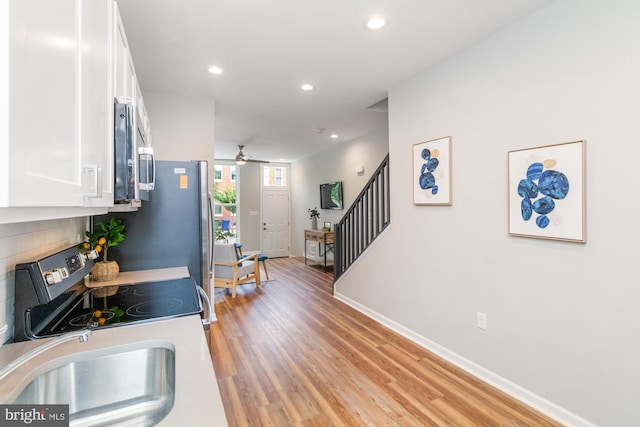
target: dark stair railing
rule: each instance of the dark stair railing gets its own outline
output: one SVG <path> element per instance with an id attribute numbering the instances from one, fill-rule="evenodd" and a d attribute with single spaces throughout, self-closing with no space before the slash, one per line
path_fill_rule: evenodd
<path id="1" fill-rule="evenodd" d="M 390 223 L 389 166 L 389 155 L 387 155 L 353 203 L 339 222 L 334 227 L 334 282 L 344 273 Z"/>

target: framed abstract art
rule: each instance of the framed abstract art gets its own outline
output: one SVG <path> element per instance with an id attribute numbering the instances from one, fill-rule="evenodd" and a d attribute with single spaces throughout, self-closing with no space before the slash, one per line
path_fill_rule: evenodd
<path id="1" fill-rule="evenodd" d="M 452 168 L 451 153 L 451 136 L 441 138 L 416 144 L 413 145 L 413 201 L 414 205 L 452 205 L 452 176 L 451 172 Z"/>
<path id="2" fill-rule="evenodd" d="M 585 196 L 586 192 L 585 171 L 586 159 L 585 140 L 518 150 L 508 151 L 508 207 L 509 235 L 516 236 L 586 243 L 586 217 Z"/>

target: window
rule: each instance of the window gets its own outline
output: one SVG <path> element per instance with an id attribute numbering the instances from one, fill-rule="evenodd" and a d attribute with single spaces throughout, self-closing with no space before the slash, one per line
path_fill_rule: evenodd
<path id="1" fill-rule="evenodd" d="M 237 202 L 236 198 L 237 194 L 236 169 L 236 165 L 224 164 L 219 165 L 215 165 L 214 174 L 214 232 L 216 241 L 235 242 L 237 235 Z"/>
<path id="2" fill-rule="evenodd" d="M 287 187 L 287 168 L 279 166 L 264 166 L 264 171 L 263 184 L 266 188 L 267 186 L 274 187 Z"/>
<path id="3" fill-rule="evenodd" d="M 275 171 L 275 185 L 278 186 L 282 186 L 282 169 L 280 168 L 276 168 Z"/>

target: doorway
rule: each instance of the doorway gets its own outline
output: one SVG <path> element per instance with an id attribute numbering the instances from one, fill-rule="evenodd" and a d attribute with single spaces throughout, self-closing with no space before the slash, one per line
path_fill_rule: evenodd
<path id="1" fill-rule="evenodd" d="M 213 197 L 214 201 L 213 214 L 213 229 L 216 242 L 236 243 L 238 233 L 237 208 L 237 172 L 235 164 L 218 163 L 214 165 L 214 176 Z"/>
<path id="2" fill-rule="evenodd" d="M 290 210 L 289 165 L 268 164 L 262 166 L 262 178 L 261 182 L 262 190 L 261 216 L 262 220 L 262 248 L 261 253 L 271 258 L 284 257 L 288 257 L 290 253 Z"/>

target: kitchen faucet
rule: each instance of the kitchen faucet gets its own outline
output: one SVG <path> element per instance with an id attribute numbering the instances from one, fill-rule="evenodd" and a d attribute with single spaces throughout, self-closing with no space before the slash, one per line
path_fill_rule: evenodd
<path id="1" fill-rule="evenodd" d="M 14 370 L 31 359 L 39 355 L 49 349 L 69 340 L 77 339 L 81 342 L 87 342 L 91 335 L 91 330 L 85 329 L 84 330 L 74 331 L 60 335 L 48 341 L 43 344 L 32 349 L 11 362 L 6 366 L 0 370 L 0 381 L 1 381 Z"/>

